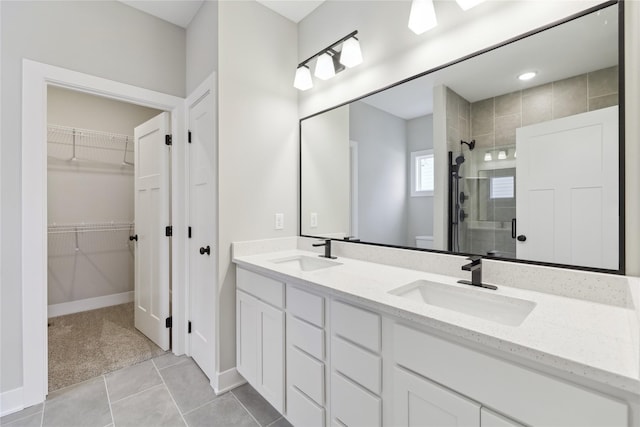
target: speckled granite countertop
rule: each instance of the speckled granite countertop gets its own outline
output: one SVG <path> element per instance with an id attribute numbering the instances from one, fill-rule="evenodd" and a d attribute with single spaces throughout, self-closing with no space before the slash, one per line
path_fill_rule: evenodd
<path id="1" fill-rule="evenodd" d="M 502 285 L 496 291 L 473 288 L 458 284 L 455 277 L 347 258 L 339 257 L 340 265 L 308 272 L 272 262 L 283 258 L 300 255 L 317 257 L 317 253 L 298 249 L 278 250 L 265 252 L 254 254 L 245 251 L 234 253 L 233 261 L 240 266 L 257 272 L 271 275 L 289 283 L 312 286 L 318 290 L 368 304 L 385 313 L 422 324 L 446 334 L 481 345 L 563 371 L 571 376 L 582 377 L 595 382 L 640 395 L 640 360 L 638 302 L 637 292 L 640 287 L 640 279 L 629 278 L 632 296 L 629 306 L 625 307 L 588 301 Z M 393 295 L 387 292 L 417 280 L 429 280 L 463 288 L 469 291 L 511 297 L 534 302 L 536 306 L 520 326 L 510 326 Z"/>

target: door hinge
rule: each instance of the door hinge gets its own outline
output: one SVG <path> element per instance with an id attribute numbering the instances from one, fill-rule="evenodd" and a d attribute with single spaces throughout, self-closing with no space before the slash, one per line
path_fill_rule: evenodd
<path id="1" fill-rule="evenodd" d="M 173 145 L 172 144 L 172 135 L 167 134 L 166 136 L 165 134 L 165 144 L 169 146 Z"/>
<path id="2" fill-rule="evenodd" d="M 188 238 L 191 238 L 192 236 L 192 228 L 190 225 L 188 228 Z"/>
<path id="3" fill-rule="evenodd" d="M 168 226 L 166 227 L 165 228 L 165 236 L 167 237 L 171 237 L 172 235 L 172 226 Z"/>
<path id="4" fill-rule="evenodd" d="M 191 334 L 192 330 L 192 325 L 191 321 L 188 321 L 188 334 Z"/>
<path id="5" fill-rule="evenodd" d="M 192 141 L 192 134 L 190 130 L 188 132 L 188 143 L 191 143 Z"/>
<path id="6" fill-rule="evenodd" d="M 172 326 L 172 317 L 167 317 L 165 320 L 165 327 L 167 328 L 171 328 Z"/>

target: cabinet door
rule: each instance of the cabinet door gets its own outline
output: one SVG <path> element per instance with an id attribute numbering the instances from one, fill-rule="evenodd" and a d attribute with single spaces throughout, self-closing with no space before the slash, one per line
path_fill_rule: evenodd
<path id="1" fill-rule="evenodd" d="M 465 398 L 426 379 L 399 368 L 394 367 L 394 409 L 393 418 L 395 426 L 480 427 L 480 404 Z"/>
<path id="2" fill-rule="evenodd" d="M 237 291 L 236 306 L 236 327 L 237 331 L 236 342 L 237 350 L 236 354 L 237 362 L 237 370 L 250 384 L 254 385 L 258 377 L 258 334 L 259 301 L 253 297 L 241 291 Z"/>
<path id="3" fill-rule="evenodd" d="M 284 412 L 284 367 L 285 363 L 284 354 L 284 313 L 280 310 L 274 308 L 264 303 L 259 302 L 258 345 L 259 350 L 258 357 L 259 364 L 258 369 L 258 381 L 255 387 L 280 413 Z"/>

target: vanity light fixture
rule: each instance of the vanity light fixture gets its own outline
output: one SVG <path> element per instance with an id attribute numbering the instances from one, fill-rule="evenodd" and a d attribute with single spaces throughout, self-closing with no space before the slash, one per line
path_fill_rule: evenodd
<path id="1" fill-rule="evenodd" d="M 500 150 L 498 153 L 498 158 L 499 160 L 503 160 L 507 159 L 507 151 L 505 150 Z"/>
<path id="2" fill-rule="evenodd" d="M 356 36 L 359 31 L 354 31 L 315 54 L 299 64 L 297 68 L 294 80 L 294 87 L 300 90 L 305 90 L 310 89 L 313 85 L 309 65 L 314 60 L 316 60 L 314 75 L 320 79 L 325 80 L 329 79 L 345 69 L 354 67 L 362 63 L 363 59 L 359 41 Z"/>
<path id="3" fill-rule="evenodd" d="M 302 65 L 297 68 L 295 77 L 294 82 L 294 87 L 300 90 L 306 90 L 312 88 L 313 86 L 310 69 L 306 65 Z"/>
<path id="4" fill-rule="evenodd" d="M 486 0 L 456 0 L 456 1 L 460 8 L 464 11 L 466 11 L 478 5 L 479 4 L 484 2 Z"/>
<path id="5" fill-rule="evenodd" d="M 534 78 L 537 74 L 537 72 L 531 71 L 532 72 L 527 72 L 523 73 L 518 76 L 518 79 L 522 81 L 526 81 L 531 79 Z"/>
<path id="6" fill-rule="evenodd" d="M 492 161 L 492 153 L 488 151 L 484 155 L 484 161 L 488 162 L 491 161 Z"/>
<path id="7" fill-rule="evenodd" d="M 329 53 L 325 52 L 317 58 L 315 70 L 314 75 L 322 80 L 326 80 L 334 76 L 335 76 L 336 72 L 333 61 L 333 57 Z"/>
<path id="8" fill-rule="evenodd" d="M 409 18 L 408 27 L 415 33 L 419 35 L 437 26 L 437 20 L 433 0 L 412 0 L 411 8 Z"/>

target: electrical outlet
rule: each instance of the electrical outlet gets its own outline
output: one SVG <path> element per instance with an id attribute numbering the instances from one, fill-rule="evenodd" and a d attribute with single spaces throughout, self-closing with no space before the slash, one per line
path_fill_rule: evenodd
<path id="1" fill-rule="evenodd" d="M 276 213 L 275 216 L 275 223 L 274 228 L 277 230 L 282 230 L 284 227 L 284 214 L 282 213 Z"/>
<path id="2" fill-rule="evenodd" d="M 316 212 L 312 212 L 310 215 L 310 227 L 312 228 L 316 228 L 318 225 L 318 215 Z"/>

